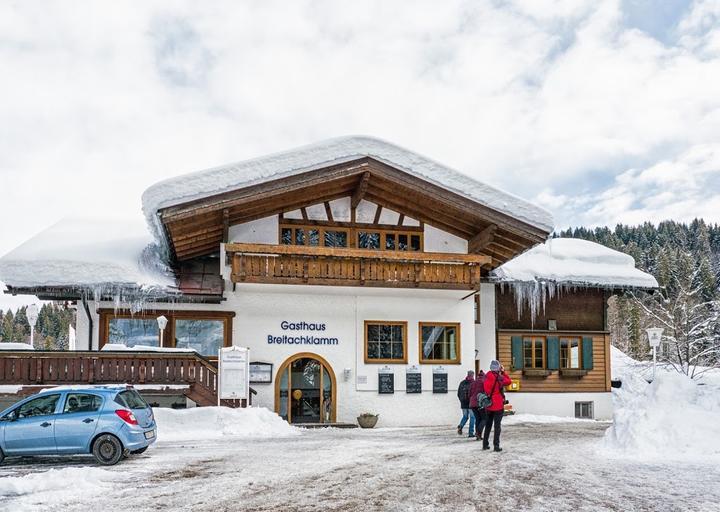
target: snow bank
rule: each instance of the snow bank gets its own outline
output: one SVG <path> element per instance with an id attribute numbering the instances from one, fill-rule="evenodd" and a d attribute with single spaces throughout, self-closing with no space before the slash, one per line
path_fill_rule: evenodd
<path id="1" fill-rule="evenodd" d="M 580 419 L 572 417 L 566 417 L 547 415 L 521 414 L 513 414 L 515 415 L 508 416 L 503 419 L 503 424 L 511 425 L 527 423 L 550 424 L 558 423 L 593 422 L 596 420 Z"/>
<path id="2" fill-rule="evenodd" d="M 194 349 L 190 348 L 162 347 L 147 345 L 136 345 L 129 347 L 123 344 L 105 344 L 101 350 L 104 351 L 141 351 L 185 353 L 192 352 L 196 352 Z"/>
<path id="3" fill-rule="evenodd" d="M 661 372 L 653 383 L 649 384 L 637 374 L 628 373 L 624 376 L 622 388 L 613 391 L 614 409 L 613 424 L 606 432 L 603 445 L 608 454 L 646 459 L 681 460 L 688 462 L 707 459 L 720 461 L 720 387 L 711 385 L 700 385 L 684 375 L 677 373 Z"/>
<path id="4" fill-rule="evenodd" d="M 43 472 L 31 473 L 21 476 L 9 476 L 0 478 L 0 497 L 14 497 L 26 495 L 30 495 L 39 501 L 43 500 L 42 496 L 47 495 L 48 500 L 50 495 L 58 497 L 65 497 L 80 496 L 86 492 L 92 493 L 111 488 L 117 480 L 117 473 L 96 467 L 66 467 L 59 469 L 53 469 Z"/>
<path id="5" fill-rule="evenodd" d="M 491 276 L 501 282 L 529 282 L 546 281 L 568 285 L 611 287 L 626 287 L 655 288 L 659 285 L 653 276 L 635 268 L 635 260 L 630 256 L 596 243 L 580 239 L 562 238 L 555 238 L 535 247 L 491 272 Z"/>
<path id="6" fill-rule="evenodd" d="M 7 350 L 11 351 L 18 350 L 34 350 L 34 347 L 28 344 L 23 343 L 11 342 L 0 342 L 0 350 Z"/>
<path id="7" fill-rule="evenodd" d="M 176 442 L 215 439 L 226 437 L 238 437 L 271 438 L 299 435 L 300 430 L 290 425 L 278 415 L 265 408 L 254 407 L 242 409 L 234 409 L 223 407 L 200 407 L 178 410 L 163 408 L 153 409 L 158 427 L 158 442 Z"/>
<path id="8" fill-rule="evenodd" d="M 12 287 L 43 287 L 62 286 L 93 289 L 115 285 L 130 285 L 148 288 L 172 288 L 175 284 L 172 274 L 161 262 L 157 246 L 141 219 L 112 220 L 108 219 L 65 219 L 33 237 L 0 259 L 0 280 Z"/>
<path id="9" fill-rule="evenodd" d="M 215 195 L 228 191 L 303 173 L 309 171 L 366 157 L 373 158 L 450 191 L 548 232 L 552 231 L 554 223 L 551 213 L 511 194 L 501 191 L 420 155 L 380 139 L 364 136 L 349 136 L 326 140 L 318 143 L 250 160 L 193 173 L 159 182 L 146 190 L 142 196 L 143 210 L 148 222 L 153 227 L 157 240 L 163 240 L 162 231 L 156 214 L 159 209 Z"/>

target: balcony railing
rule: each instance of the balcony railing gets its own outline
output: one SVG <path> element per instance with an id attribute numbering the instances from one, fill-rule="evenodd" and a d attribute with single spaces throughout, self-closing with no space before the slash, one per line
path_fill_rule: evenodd
<path id="1" fill-rule="evenodd" d="M 232 259 L 232 273 L 231 278 L 234 283 L 260 283 L 382 287 L 456 289 L 477 289 L 480 281 L 480 270 L 483 265 L 490 263 L 490 258 L 484 255 L 417 252 L 398 252 L 357 249 L 295 246 L 288 245 L 252 244 L 229 243 L 225 245 L 226 252 Z"/>

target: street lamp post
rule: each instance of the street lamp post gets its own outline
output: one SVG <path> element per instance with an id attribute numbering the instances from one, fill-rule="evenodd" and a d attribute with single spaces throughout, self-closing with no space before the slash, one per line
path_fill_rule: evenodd
<path id="1" fill-rule="evenodd" d="M 32 304 L 27 307 L 26 314 L 27 319 L 30 326 L 30 344 L 34 349 L 34 329 L 38 319 L 38 308 L 36 304 Z"/>
<path id="2" fill-rule="evenodd" d="M 656 376 L 656 357 L 657 347 L 660 345 L 664 328 L 647 328 L 646 331 L 648 336 L 649 344 L 651 345 L 653 352 L 653 383 Z"/>
<path id="3" fill-rule="evenodd" d="M 160 332 L 160 347 L 163 347 L 163 339 L 164 331 L 167 325 L 168 321 L 168 319 L 164 316 L 162 315 L 156 318 Z"/>

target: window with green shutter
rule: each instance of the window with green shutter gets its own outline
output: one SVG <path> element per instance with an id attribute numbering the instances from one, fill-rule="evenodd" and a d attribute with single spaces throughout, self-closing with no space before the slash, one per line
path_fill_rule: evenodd
<path id="1" fill-rule="evenodd" d="M 554 336 L 549 336 L 547 339 L 547 370 L 558 370 L 560 367 L 560 354 L 559 341 L 558 337 Z"/>
<path id="2" fill-rule="evenodd" d="M 518 336 L 511 336 L 511 345 L 512 367 L 513 370 L 518 370 L 523 369 L 523 356 L 522 337 Z"/>
<path id="3" fill-rule="evenodd" d="M 581 353 L 583 365 L 584 370 L 593 370 L 593 341 L 592 337 L 582 337 L 582 346 Z"/>

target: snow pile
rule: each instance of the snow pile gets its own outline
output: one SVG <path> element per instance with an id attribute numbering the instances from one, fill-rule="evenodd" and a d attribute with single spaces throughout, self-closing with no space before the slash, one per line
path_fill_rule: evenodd
<path id="1" fill-rule="evenodd" d="M 528 423 L 549 424 L 574 422 L 595 422 L 595 420 L 584 419 L 580 419 L 572 417 L 565 417 L 549 415 L 543 415 L 527 414 L 521 413 L 523 414 L 514 414 L 503 419 L 503 424 L 512 425 Z"/>
<path id="2" fill-rule="evenodd" d="M 142 220 L 78 219 L 67 219 L 59 222 L 27 241 L 0 259 L 0 280 L 12 287 L 59 287 L 86 288 L 99 291 L 119 285 L 130 285 L 143 288 L 168 289 L 174 287 L 175 283 L 171 273 L 160 261 L 158 248 Z"/>
<path id="3" fill-rule="evenodd" d="M 34 350 L 34 347 L 28 344 L 16 342 L 0 342 L 0 350 L 6 350 L 10 351 L 19 350 Z"/>
<path id="4" fill-rule="evenodd" d="M 153 409 L 158 428 L 158 442 L 174 442 L 219 439 L 225 437 L 238 437 L 271 438 L 298 435 L 301 431 L 284 421 L 279 415 L 264 408 L 255 407 L 234 409 L 225 407 L 200 407 L 179 410 L 160 408 Z"/>
<path id="5" fill-rule="evenodd" d="M 494 270 L 491 274 L 496 280 L 503 282 L 536 282 L 541 281 L 580 286 L 655 288 L 659 285 L 653 276 L 635 268 L 635 261 L 631 256 L 596 243 L 580 239 L 562 238 L 555 238 L 535 247 Z"/>
<path id="6" fill-rule="evenodd" d="M 114 486 L 118 479 L 117 473 L 96 467 L 66 467 L 59 469 L 51 469 L 45 472 L 31 473 L 21 476 L 11 476 L 0 478 L 0 497 L 15 497 L 27 495 L 39 502 L 43 501 L 43 497 L 51 502 L 50 496 L 67 498 L 85 493 L 101 492 Z"/>
<path id="7" fill-rule="evenodd" d="M 144 213 L 158 240 L 163 240 L 162 231 L 157 215 L 160 209 L 253 185 L 363 158 L 370 157 L 514 218 L 520 219 L 544 231 L 551 232 L 554 224 L 551 213 L 522 199 L 475 180 L 461 173 L 413 152 L 379 139 L 365 136 L 349 136 L 326 140 L 318 143 L 250 160 L 193 173 L 159 182 L 146 190 L 142 198 Z"/>
<path id="8" fill-rule="evenodd" d="M 181 353 L 196 352 L 193 348 L 161 347 L 148 345 L 135 345 L 131 347 L 121 344 L 116 344 L 108 343 L 103 346 L 102 351 L 139 351 L 162 352 Z"/>
<path id="9" fill-rule="evenodd" d="M 720 460 L 720 388 L 712 385 L 700 385 L 683 374 L 661 371 L 653 383 L 649 384 L 637 374 L 628 373 L 624 376 L 622 388 L 614 391 L 614 411 L 613 424 L 606 432 L 603 445 L 611 455 L 626 456 L 648 459 L 675 459 L 687 461 L 706 459 Z"/>

